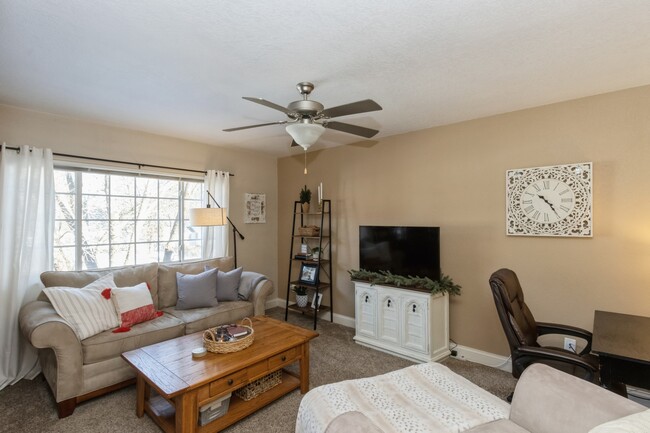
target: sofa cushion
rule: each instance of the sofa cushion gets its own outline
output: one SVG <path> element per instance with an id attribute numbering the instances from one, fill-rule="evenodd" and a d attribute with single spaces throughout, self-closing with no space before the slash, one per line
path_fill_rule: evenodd
<path id="1" fill-rule="evenodd" d="M 71 327 L 80 340 L 87 338 L 109 329 L 119 326 L 116 311 L 111 300 L 111 290 L 115 289 L 115 284 L 112 275 L 109 274 L 94 281 L 82 288 L 60 287 L 49 287 L 44 289 L 44 293 L 49 299 L 57 314 L 63 318 Z"/>
<path id="2" fill-rule="evenodd" d="M 640 412 L 602 424 L 589 431 L 589 433 L 616 433 L 620 432 L 631 433 L 646 433 L 650 432 L 650 409 Z"/>
<path id="3" fill-rule="evenodd" d="M 178 300 L 176 305 L 176 309 L 183 310 L 195 308 L 212 307 L 218 305 L 218 301 L 216 288 L 217 284 L 218 269 L 214 268 L 198 274 L 184 274 L 180 272 L 176 272 Z"/>
<path id="4" fill-rule="evenodd" d="M 161 316 L 163 313 L 156 310 L 147 284 L 143 282 L 131 287 L 123 287 L 114 289 L 111 297 L 114 303 L 120 322 L 120 327 L 112 332 L 126 332 L 130 330 L 133 325 L 151 320 Z"/>
<path id="5" fill-rule="evenodd" d="M 179 310 L 174 307 L 164 309 L 165 312 L 174 316 L 184 322 L 186 326 L 185 333 L 189 334 L 200 331 L 203 331 L 209 328 L 225 324 L 234 323 L 244 318 L 253 316 L 253 303 L 244 301 L 229 301 L 227 302 L 221 302 L 216 307 L 192 309 L 188 310 Z"/>
<path id="6" fill-rule="evenodd" d="M 149 286 L 154 305 L 158 307 L 158 263 L 150 263 L 141 265 L 127 266 L 116 269 L 105 269 L 93 271 L 51 271 L 43 272 L 40 276 L 41 280 L 46 287 L 59 286 L 74 287 L 81 288 L 107 274 L 112 273 L 115 282 L 118 287 L 123 287 L 132 286 L 145 281 Z"/>
<path id="7" fill-rule="evenodd" d="M 530 433 L 526 430 L 509 420 L 503 419 L 479 425 L 469 430 L 466 430 L 466 433 Z"/>
<path id="8" fill-rule="evenodd" d="M 106 331 L 82 341 L 83 361 L 85 365 L 120 356 L 124 352 L 159 342 L 164 341 L 184 335 L 184 325 L 182 321 L 175 317 L 168 314 L 163 314 L 162 316 L 150 321 L 134 325 L 128 333 L 113 333 L 110 331 Z"/>
<path id="9" fill-rule="evenodd" d="M 182 263 L 167 263 L 158 265 L 158 305 L 160 309 L 175 306 L 178 298 L 177 289 L 176 273 L 180 272 L 184 274 L 198 274 L 204 271 L 206 265 L 226 271 L 234 269 L 234 258 L 230 257 L 220 258 Z"/>

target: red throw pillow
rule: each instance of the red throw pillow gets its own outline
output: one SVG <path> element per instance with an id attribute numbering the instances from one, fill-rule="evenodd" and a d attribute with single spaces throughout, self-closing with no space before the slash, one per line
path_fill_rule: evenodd
<path id="1" fill-rule="evenodd" d="M 113 331 L 115 333 L 129 331 L 133 325 L 160 317 L 164 313 L 155 309 L 149 289 L 148 284 L 144 282 L 132 287 L 117 288 L 112 290 L 112 297 L 121 326 Z"/>

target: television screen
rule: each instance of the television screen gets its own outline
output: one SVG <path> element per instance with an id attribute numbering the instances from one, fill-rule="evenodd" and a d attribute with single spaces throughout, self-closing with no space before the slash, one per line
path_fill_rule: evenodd
<path id="1" fill-rule="evenodd" d="M 360 268 L 370 271 L 389 271 L 395 275 L 426 277 L 436 280 L 440 279 L 439 227 L 409 227 L 387 226 L 359 226 L 359 238 Z"/>

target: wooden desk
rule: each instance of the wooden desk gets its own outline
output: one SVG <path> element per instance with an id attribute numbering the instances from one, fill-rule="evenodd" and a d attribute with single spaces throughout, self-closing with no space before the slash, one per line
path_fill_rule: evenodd
<path id="1" fill-rule="evenodd" d="M 605 387 L 612 388 L 618 383 L 628 384 L 650 390 L 650 318 L 624 314 L 600 311 L 596 311 L 594 318 L 592 351 L 599 355 L 601 366 L 601 381 Z"/>
<path id="2" fill-rule="evenodd" d="M 123 353 L 122 357 L 137 371 L 137 390 L 136 413 L 139 418 L 146 412 L 162 430 L 168 433 L 216 433 L 297 388 L 304 394 L 309 390 L 309 341 L 319 335 L 315 332 L 263 316 L 253 318 L 255 340 L 251 346 L 239 352 L 224 354 L 208 353 L 205 357 L 194 360 L 191 355 L 192 348 L 202 347 L 202 332 L 188 335 Z M 198 408 L 261 377 L 298 361 L 301 373 L 296 377 L 284 370 L 282 383 L 249 401 L 241 400 L 233 394 L 227 414 L 203 426 L 198 426 Z M 159 394 L 152 396 L 152 388 Z"/>

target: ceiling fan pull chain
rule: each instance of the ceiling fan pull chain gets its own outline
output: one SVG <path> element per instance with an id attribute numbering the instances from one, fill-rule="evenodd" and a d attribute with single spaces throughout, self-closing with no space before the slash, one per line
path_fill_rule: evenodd
<path id="1" fill-rule="evenodd" d="M 304 150 L 305 166 L 304 170 L 304 174 L 307 175 L 308 171 L 307 170 L 307 153 L 305 148 Z"/>

